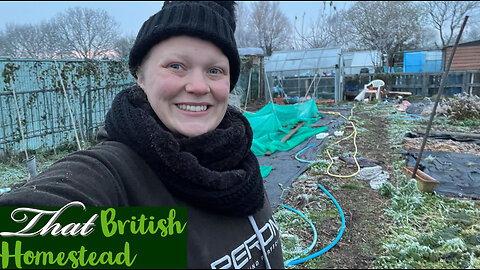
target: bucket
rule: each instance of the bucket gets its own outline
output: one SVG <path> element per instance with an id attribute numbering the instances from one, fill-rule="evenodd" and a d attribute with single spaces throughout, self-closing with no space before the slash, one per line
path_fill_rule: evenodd
<path id="1" fill-rule="evenodd" d="M 35 157 L 33 154 L 31 157 L 26 160 L 23 160 L 23 161 L 25 164 L 30 175 L 30 179 L 29 180 L 37 176 L 36 163 Z"/>
<path id="2" fill-rule="evenodd" d="M 417 185 L 419 190 L 424 192 L 433 193 L 435 186 L 440 183 L 440 182 L 425 173 L 419 169 L 417 169 L 416 175 L 415 179 L 417 180 Z M 404 166 L 403 168 L 406 172 L 408 178 L 411 178 L 413 171 L 413 167 L 408 167 Z"/>

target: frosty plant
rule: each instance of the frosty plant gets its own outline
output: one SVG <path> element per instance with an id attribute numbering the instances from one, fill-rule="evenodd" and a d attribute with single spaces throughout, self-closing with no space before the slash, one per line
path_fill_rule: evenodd
<path id="1" fill-rule="evenodd" d="M 435 157 L 431 155 L 430 155 L 424 159 L 426 160 L 424 161 L 430 162 L 430 163 L 434 161 L 435 159 Z"/>
<path id="2" fill-rule="evenodd" d="M 418 212 L 421 208 L 424 199 L 417 187 L 417 183 L 415 179 L 410 179 L 408 183 L 395 189 L 390 184 L 383 184 L 379 192 L 386 195 L 391 195 L 391 205 L 389 209 L 385 210 L 385 214 L 392 217 L 392 219 L 395 223 L 408 224 L 413 220 L 417 219 Z"/>
<path id="3" fill-rule="evenodd" d="M 327 169 L 330 164 L 330 162 L 329 160 L 321 159 L 319 160 L 317 160 L 313 163 L 309 165 L 309 169 L 313 176 L 314 175 L 319 175 L 325 173 L 326 173 Z M 335 172 L 338 169 L 338 165 L 333 164 L 331 168 L 331 171 Z"/>
<path id="4" fill-rule="evenodd" d="M 301 251 L 305 248 L 300 242 L 299 236 L 289 233 L 289 230 L 295 230 L 295 227 L 299 225 L 302 221 L 297 214 L 291 211 L 284 209 L 282 209 L 274 213 L 274 217 L 278 224 L 281 232 L 280 237 L 282 244 L 284 260 L 287 260 L 299 255 L 301 255 Z"/>
<path id="5" fill-rule="evenodd" d="M 476 95 L 472 95 L 465 93 L 459 93 L 461 94 L 456 94 L 451 98 L 446 99 L 444 103 L 446 107 L 446 111 L 449 115 L 449 119 L 454 120 L 462 120 L 469 119 L 480 118 L 480 97 Z"/>

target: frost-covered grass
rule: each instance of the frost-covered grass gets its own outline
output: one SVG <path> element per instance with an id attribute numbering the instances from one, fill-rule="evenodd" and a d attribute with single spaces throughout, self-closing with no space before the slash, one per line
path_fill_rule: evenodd
<path id="1" fill-rule="evenodd" d="M 4 188 L 11 187 L 16 184 L 27 179 L 28 178 L 28 174 L 26 169 L 24 165 L 20 163 L 12 163 L 8 162 L 10 163 L 0 163 L 0 188 Z"/>
<path id="2" fill-rule="evenodd" d="M 11 187 L 19 183 L 26 181 L 29 177 L 27 169 L 24 163 L 19 162 L 15 159 L 11 159 L 0 164 L 0 188 Z M 37 173 L 40 173 L 50 166 L 59 159 L 66 156 L 71 152 L 64 150 L 56 153 L 56 155 L 52 154 L 36 154 L 35 157 L 36 163 Z"/>
<path id="3" fill-rule="evenodd" d="M 308 247 L 308 244 L 300 242 L 300 238 L 293 232 L 300 226 L 305 228 L 309 227 L 308 223 L 301 217 L 297 214 L 291 211 L 284 208 L 280 208 L 274 215 L 274 217 L 279 226 L 280 230 L 280 237 L 282 245 L 283 257 L 284 261 L 286 261 L 296 257 L 302 255 L 303 251 Z M 288 231 L 291 230 L 292 232 Z"/>
<path id="4" fill-rule="evenodd" d="M 480 269 L 480 204 L 466 199 L 454 198 L 425 193 L 418 190 L 416 180 L 408 178 L 402 168 L 406 163 L 403 154 L 393 154 L 391 165 L 393 169 L 389 183 L 384 184 L 378 191 L 389 200 L 384 211 L 386 222 L 382 227 L 383 238 L 377 240 L 381 249 L 376 252 L 373 267 L 389 269 L 408 268 L 431 269 Z M 297 215 L 287 210 L 279 210 L 275 216 L 283 235 L 281 236 L 285 260 L 292 258 L 297 255 L 310 244 L 303 241 L 294 235 L 295 230 L 310 230 L 308 224 Z M 415 130 L 419 127 L 425 128 L 428 120 L 406 121 L 392 119 L 388 128 L 388 140 L 393 153 L 403 149 L 402 141 L 406 132 Z M 338 217 L 338 211 L 330 207 L 323 207 L 324 203 L 328 198 L 313 198 L 306 201 L 320 200 L 320 209 L 305 208 L 300 210 L 315 224 L 322 224 L 325 219 Z M 326 159 L 320 159 L 309 166 L 309 175 L 323 175 L 331 162 Z M 386 117 L 397 109 L 390 107 L 385 107 L 376 111 L 367 112 L 368 108 L 358 111 L 367 115 L 362 117 L 354 117 L 360 124 L 367 119 L 369 114 L 382 114 Z M 319 182 L 326 181 L 333 184 L 329 185 L 330 190 L 345 189 L 352 189 L 354 193 L 360 185 L 354 182 L 341 186 L 331 179 L 321 179 L 317 176 Z M 302 268 L 322 268 L 329 259 L 329 256 L 319 256 L 314 260 L 310 260 L 300 266 Z M 443 129 L 459 131 L 458 126 L 453 130 L 446 117 L 437 117 L 433 126 L 440 124 Z M 333 152 L 342 153 L 340 145 L 333 145 L 333 139 L 326 148 Z M 432 161 L 436 157 L 427 158 Z M 347 221 L 347 231 L 349 226 Z"/>
<path id="5" fill-rule="evenodd" d="M 27 169 L 24 163 L 21 162 L 22 158 L 20 155 L 16 157 L 12 157 L 0 163 L 0 188 L 12 187 L 17 184 L 27 181 L 29 177 Z M 49 167 L 55 162 L 73 152 L 77 150 L 74 145 L 64 145 L 59 147 L 55 153 L 52 151 L 36 153 L 35 156 L 36 163 L 37 173 L 40 173 Z M 85 148 L 86 148 L 94 144 L 92 143 L 86 143 Z"/>
<path id="6" fill-rule="evenodd" d="M 406 162 L 399 156 L 397 161 L 392 164 L 395 170 L 394 175 L 394 184 L 388 183 L 384 184 L 379 190 L 381 194 L 390 198 L 389 206 L 385 211 L 385 215 L 391 219 L 393 225 L 385 233 L 385 237 L 382 241 L 382 253 L 377 256 L 374 262 L 374 267 L 389 269 L 408 268 L 433 269 L 480 269 L 480 204 L 464 199 L 446 197 L 419 191 L 415 179 L 408 179 L 401 169 Z M 415 126 L 410 120 L 405 123 L 398 121 L 392 121 L 392 125 L 389 131 L 389 139 L 393 148 L 400 148 L 403 139 L 401 135 Z"/>
<path id="7" fill-rule="evenodd" d="M 420 192 L 416 187 L 416 180 L 412 179 L 406 184 L 396 188 L 387 183 L 381 190 L 385 193 L 390 193 L 391 199 L 391 205 L 384 213 L 392 219 L 394 226 L 390 227 L 383 242 L 383 251 L 373 264 L 377 267 L 390 269 L 395 268 L 418 268 L 422 269 L 429 268 L 449 268 L 476 269 L 480 268 L 480 226 L 478 222 L 480 218 L 480 206 L 475 204 L 471 201 L 434 195 Z"/>

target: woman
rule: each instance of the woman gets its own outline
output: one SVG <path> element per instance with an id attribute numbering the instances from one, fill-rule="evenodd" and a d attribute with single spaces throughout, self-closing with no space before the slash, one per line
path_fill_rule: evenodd
<path id="1" fill-rule="evenodd" d="M 129 58 L 130 70 L 137 79 L 137 86 L 124 90 L 117 95 L 105 119 L 105 128 L 100 129 L 98 136 L 99 144 L 87 150 L 76 152 L 57 162 L 26 185 L 0 198 L 0 206 L 62 206 L 72 201 L 80 201 L 89 206 L 186 206 L 188 215 L 188 268 L 283 268 L 282 255 L 278 228 L 272 216 L 272 210 L 267 199 L 257 160 L 251 151 L 252 131 L 248 122 L 242 114 L 228 106 L 228 95 L 239 77 L 240 63 L 234 36 L 235 26 L 234 2 L 166 2 L 161 10 L 146 21 L 139 32 Z"/>

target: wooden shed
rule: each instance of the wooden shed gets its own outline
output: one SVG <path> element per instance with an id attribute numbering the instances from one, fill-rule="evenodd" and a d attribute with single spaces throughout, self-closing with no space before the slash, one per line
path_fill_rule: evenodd
<path id="1" fill-rule="evenodd" d="M 452 71 L 464 71 L 468 70 L 471 71 L 475 70 L 476 71 L 480 70 L 480 40 L 469 42 L 466 43 L 458 44 L 450 69 Z M 448 46 L 443 49 L 443 66 L 442 70 L 444 70 L 452 52 L 453 46 Z"/>

